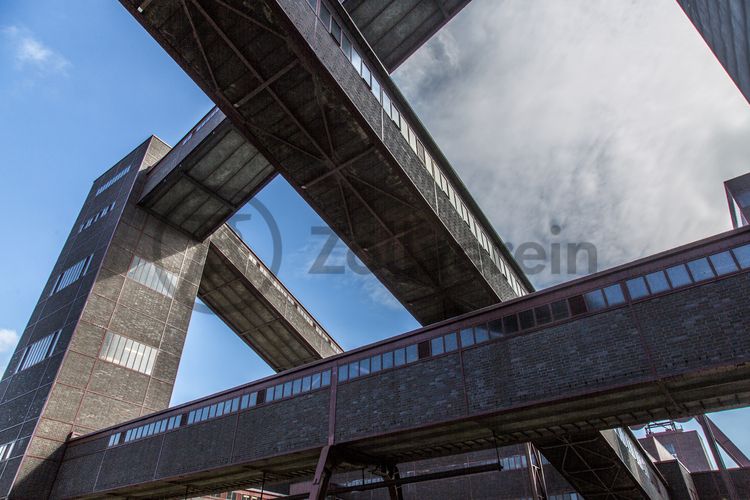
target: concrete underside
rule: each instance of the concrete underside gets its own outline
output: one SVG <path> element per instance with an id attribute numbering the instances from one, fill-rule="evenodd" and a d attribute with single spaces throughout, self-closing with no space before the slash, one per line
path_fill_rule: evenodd
<path id="1" fill-rule="evenodd" d="M 231 124 L 218 109 L 214 109 L 176 146 L 151 170 L 140 199 L 140 205 L 167 223 L 200 241 L 212 233 L 276 175 L 276 171 L 267 161 Z"/>
<path id="2" fill-rule="evenodd" d="M 463 8 L 468 4 L 470 0 L 385 0 L 376 2 L 364 0 L 347 0 L 342 3 L 389 73 L 393 71 Z"/>
<path id="3" fill-rule="evenodd" d="M 343 352 L 333 339 L 312 318 L 301 305 L 239 237 L 225 224 L 212 235 L 198 295 L 236 334 L 259 354 L 274 370 L 281 371 Z"/>
<path id="4" fill-rule="evenodd" d="M 321 448 L 330 443 L 359 457 L 370 457 L 372 463 L 400 463 L 535 440 L 545 446 L 557 437 L 580 442 L 602 430 L 750 405 L 750 305 L 746 301 L 750 274 L 742 272 L 606 310 L 577 316 L 519 335 L 504 336 L 448 354 L 420 356 L 417 362 L 344 383 L 333 380 L 332 387 L 253 408 L 110 449 L 105 446 L 111 433 L 138 425 L 131 423 L 71 441 L 59 476 L 57 496 L 101 498 L 105 493 L 135 497 L 184 494 L 187 485 L 193 493 L 267 481 L 296 480 L 313 474 Z M 578 294 L 749 242 L 750 231 L 738 230 L 716 239 L 568 284 L 294 370 L 231 391 L 161 413 L 148 419 L 182 414 L 195 407 L 264 388 L 328 368 L 334 369 L 372 354 L 429 341 L 437 335 L 489 321 Z M 363 465 L 344 462 L 341 469 Z"/>
<path id="5" fill-rule="evenodd" d="M 225 3 L 188 3 L 187 12 L 178 1 L 152 2 L 141 15 L 129 1 L 123 3 L 202 88 L 215 100 L 235 126 L 296 189 L 421 324 L 428 324 L 515 297 L 508 283 L 422 165 L 391 120 L 385 118 L 378 102 L 329 35 L 315 28 L 316 17 L 304 2 L 269 1 L 246 4 L 229 0 Z"/>
<path id="6" fill-rule="evenodd" d="M 750 103 L 750 7 L 745 0 L 727 0 L 718 2 L 714 0 L 677 0 L 717 58 L 748 101 Z"/>

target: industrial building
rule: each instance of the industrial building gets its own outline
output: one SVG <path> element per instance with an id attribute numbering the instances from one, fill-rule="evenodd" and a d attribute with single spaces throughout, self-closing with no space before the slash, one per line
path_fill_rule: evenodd
<path id="1" fill-rule="evenodd" d="M 537 292 L 389 75 L 392 71 L 469 2 L 460 0 L 338 1 L 320 0 L 122 0 L 122 4 L 217 105 L 173 148 L 152 135 L 95 180 L 0 384 L 0 498 L 193 498 L 231 490 L 298 498 L 466 498 L 523 498 L 561 500 L 584 498 L 742 498 L 750 493 L 743 471 L 691 471 L 670 453 L 663 439 L 639 441 L 628 427 L 660 420 L 687 418 L 750 404 L 750 227 L 740 228 Z M 284 177 L 422 326 L 418 329 L 346 352 L 226 222 L 277 174 Z M 199 298 L 276 371 L 275 375 L 174 407 L 169 403 L 195 299 Z M 734 7 L 711 21 L 737 26 L 740 2 L 727 2 Z M 685 1 L 682 7 L 695 21 L 710 3 Z M 742 87 L 744 66 L 731 67 Z M 730 199 L 743 200 L 727 183 Z"/>

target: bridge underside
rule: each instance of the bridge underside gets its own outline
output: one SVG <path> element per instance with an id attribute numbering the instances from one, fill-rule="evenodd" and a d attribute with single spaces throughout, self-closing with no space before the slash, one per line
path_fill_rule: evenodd
<path id="1" fill-rule="evenodd" d="M 331 36 L 316 28 L 316 17 L 306 3 L 274 0 L 250 3 L 223 0 L 218 2 L 153 2 L 141 13 L 136 9 L 138 2 L 124 2 L 134 15 L 215 101 L 246 139 L 280 172 L 421 324 L 428 324 L 515 297 L 514 291 L 466 225 L 402 136 Z M 193 232 L 209 233 L 209 226 Z"/>
<path id="2" fill-rule="evenodd" d="M 298 368 L 215 396 L 71 441 L 59 474 L 57 497 L 100 497 L 107 494 L 141 497 L 216 489 L 266 481 L 295 480 L 313 475 L 320 452 L 329 442 L 359 463 L 341 463 L 341 469 L 361 467 L 364 456 L 374 464 L 400 463 L 523 442 L 534 441 L 550 453 L 550 460 L 565 469 L 569 463 L 554 454 L 554 444 L 573 439 L 588 469 L 601 468 L 592 457 L 602 441 L 587 450 L 582 435 L 596 436 L 598 431 L 750 405 L 750 305 L 746 300 L 750 282 L 750 230 L 739 230 L 673 252 L 538 293 L 400 337 Z M 113 434 L 157 419 L 186 414 L 193 409 L 256 393 L 257 405 L 140 440 L 108 446 Z M 653 278 L 667 269 L 675 279 L 673 287 L 636 298 L 618 295 L 646 276 Z M 331 374 L 331 386 L 294 396 L 296 381 L 323 370 Z M 507 318 L 523 319 L 530 310 L 537 317 L 517 334 L 506 328 Z M 384 370 L 386 354 L 406 350 L 406 363 Z M 598 477 L 627 497 L 632 488 L 601 472 Z M 603 290 L 608 293 L 608 303 L 587 302 Z M 457 349 L 448 349 L 451 333 L 461 340 Z M 676 281 L 689 268 L 695 280 Z M 273 389 L 284 386 L 282 399 L 273 398 Z M 567 302 L 567 313 L 548 317 L 549 310 L 562 312 Z M 575 469 L 567 469 L 566 477 L 576 476 Z M 573 483 L 587 480 L 582 474 Z"/>
<path id="3" fill-rule="evenodd" d="M 224 225 L 212 235 L 198 295 L 239 337 L 249 345 L 276 371 L 282 371 L 342 352 L 341 348 L 312 318 L 300 304 L 230 228 Z"/>
<path id="4" fill-rule="evenodd" d="M 718 2 L 711 0 L 676 0 L 680 5 L 746 99 L 750 102 L 750 7 L 745 0 L 729 0 Z"/>
<path id="5" fill-rule="evenodd" d="M 385 0 L 377 2 L 362 0 L 345 0 L 343 4 L 355 23 L 389 72 L 393 71 L 420 47 L 446 23 L 468 4 L 470 0 Z"/>
<path id="6" fill-rule="evenodd" d="M 600 432 L 592 431 L 536 440 L 533 444 L 578 493 L 587 499 L 657 500 L 661 498 L 666 499 L 666 488 L 654 490 L 654 484 L 664 484 L 655 467 L 645 453 L 641 453 L 642 467 L 637 463 L 630 469 L 626 464 L 628 459 L 635 460 L 636 456 L 618 453 L 628 442 L 638 448 L 636 439 L 628 430 L 616 430 L 609 430 Z M 617 439 L 617 433 L 626 434 L 623 439 Z"/>
<path id="7" fill-rule="evenodd" d="M 176 146 L 151 170 L 141 196 L 140 205 L 167 223 L 198 240 L 203 240 L 217 229 L 276 175 L 276 171 L 268 162 L 231 124 L 216 107 Z"/>

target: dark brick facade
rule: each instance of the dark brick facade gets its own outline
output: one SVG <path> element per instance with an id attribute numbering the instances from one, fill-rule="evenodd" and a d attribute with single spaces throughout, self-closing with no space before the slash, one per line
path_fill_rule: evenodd
<path id="1" fill-rule="evenodd" d="M 4 463 L 0 480 L 0 497 L 9 494 L 15 499 L 45 496 L 58 468 L 65 442 L 70 434 L 83 434 L 165 408 L 169 403 L 185 336 L 200 278 L 206 245 L 195 243 L 151 217 L 135 206 L 138 192 L 145 179 L 145 171 L 165 154 L 169 147 L 152 137 L 119 162 L 96 181 L 84 205 L 0 384 L 3 399 L 0 405 L 0 434 L 4 443 L 15 439 L 14 458 Z M 103 360 L 99 356 L 105 332 L 119 334 L 159 350 L 150 376 Z M 133 255 L 147 259 L 180 277 L 172 299 L 126 277 Z M 61 328 L 62 333 L 51 357 L 25 370 L 15 373 L 25 346 Z M 94 255 L 88 271 L 71 285 L 50 296 L 50 289 L 61 272 L 89 254 Z M 79 232 L 81 225 L 114 200 L 114 210 Z M 96 190 L 129 164 L 130 171 L 97 196 Z"/>

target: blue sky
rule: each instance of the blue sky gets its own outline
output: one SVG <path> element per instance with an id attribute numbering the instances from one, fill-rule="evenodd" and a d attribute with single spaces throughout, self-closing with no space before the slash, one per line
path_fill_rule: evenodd
<path id="1" fill-rule="evenodd" d="M 591 241 L 598 247 L 600 269 L 728 229 L 728 219 L 721 181 L 748 170 L 750 109 L 672 1 L 636 3 L 626 10 L 618 0 L 590 9 L 585 2 L 567 2 L 562 12 L 554 2 L 495 2 L 476 0 L 397 73 L 397 80 L 503 237 L 513 242 L 537 241 L 545 247 L 555 240 L 548 227 L 559 223 L 566 241 Z M 4 1 L 0 9 L 0 144 L 4 155 L 0 167 L 0 277 L 0 364 L 6 364 L 93 180 L 152 133 L 173 145 L 213 104 L 117 2 L 81 1 L 75 3 Z M 326 237 L 312 234 L 312 228 L 326 226 L 280 177 L 256 197 L 273 213 L 284 237 L 280 278 L 346 349 L 410 330 L 418 325 L 374 279 L 347 269 L 343 274 L 325 275 L 309 273 L 313 259 L 322 248 Z M 172 402 L 178 403 L 269 374 L 271 370 L 212 314 L 194 313 Z M 246 241 L 268 263 L 272 252 L 270 235 L 261 215 L 249 205 L 234 222 Z M 717 414 L 716 421 L 748 451 L 750 436 L 742 424 L 747 410 Z M 544 273 L 531 277 L 539 287 L 573 277 Z M 347 249 L 338 246 L 333 258 L 345 262 Z M 551 179 L 547 171 L 563 172 L 566 180 Z"/>

